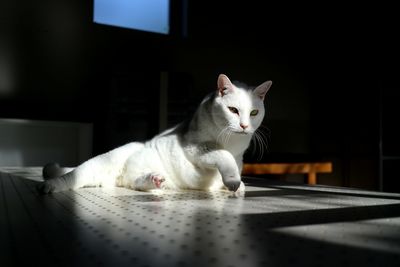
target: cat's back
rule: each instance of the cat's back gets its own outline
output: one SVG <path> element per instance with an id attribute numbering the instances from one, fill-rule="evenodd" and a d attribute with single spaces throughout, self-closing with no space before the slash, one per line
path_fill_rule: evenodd
<path id="1" fill-rule="evenodd" d="M 155 151 L 159 154 L 159 156 L 166 160 L 171 157 L 178 155 L 182 153 L 182 138 L 183 134 L 182 127 L 184 127 L 183 122 L 171 128 L 166 130 L 145 143 L 145 147 Z"/>

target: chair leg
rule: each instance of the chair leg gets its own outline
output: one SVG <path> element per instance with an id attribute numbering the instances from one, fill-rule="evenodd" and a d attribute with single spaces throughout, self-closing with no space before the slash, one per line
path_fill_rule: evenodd
<path id="1" fill-rule="evenodd" d="M 308 177 L 307 177 L 308 179 L 307 183 L 311 185 L 313 185 L 317 184 L 317 179 L 316 172 L 310 172 L 308 173 Z"/>

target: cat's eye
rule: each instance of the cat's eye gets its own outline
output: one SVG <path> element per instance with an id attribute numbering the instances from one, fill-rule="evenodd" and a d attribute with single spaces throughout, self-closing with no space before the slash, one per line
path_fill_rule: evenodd
<path id="1" fill-rule="evenodd" d="M 257 115 L 259 111 L 257 110 L 252 110 L 250 114 L 252 116 L 256 116 Z"/>
<path id="2" fill-rule="evenodd" d="M 239 114 L 239 112 L 237 108 L 233 107 L 228 107 L 228 108 L 232 113 Z"/>

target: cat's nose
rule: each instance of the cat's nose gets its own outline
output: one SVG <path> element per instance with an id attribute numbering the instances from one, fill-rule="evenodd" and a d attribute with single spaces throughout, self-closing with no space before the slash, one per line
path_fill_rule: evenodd
<path id="1" fill-rule="evenodd" d="M 247 127 L 249 126 L 242 123 L 240 123 L 240 127 L 243 129 L 249 128 Z"/>

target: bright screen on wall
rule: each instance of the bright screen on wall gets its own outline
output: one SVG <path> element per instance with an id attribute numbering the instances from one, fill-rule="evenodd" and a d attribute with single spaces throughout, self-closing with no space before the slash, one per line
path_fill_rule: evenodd
<path id="1" fill-rule="evenodd" d="M 94 0 L 94 22 L 96 23 L 132 29 L 163 34 L 169 34 L 169 7 L 170 5 L 169 0 Z"/>

